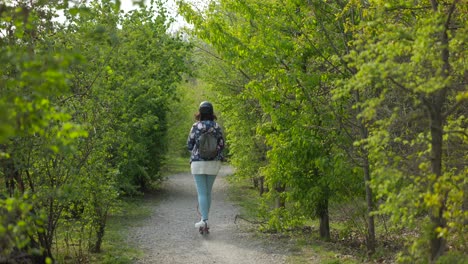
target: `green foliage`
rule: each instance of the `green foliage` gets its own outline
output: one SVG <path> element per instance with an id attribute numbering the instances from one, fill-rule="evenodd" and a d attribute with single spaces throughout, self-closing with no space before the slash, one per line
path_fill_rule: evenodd
<path id="1" fill-rule="evenodd" d="M 269 191 L 265 196 L 271 227 L 281 230 L 303 219 L 323 215 L 330 199 L 349 200 L 365 192 L 367 209 L 367 241 L 369 253 L 375 250 L 374 216 L 381 214 L 390 216 L 395 226 L 415 228 L 427 225 L 428 235 L 421 235 L 409 252 L 413 260 L 426 261 L 429 254 L 432 263 L 445 252 L 446 246 L 464 251 L 466 212 L 466 167 L 466 70 L 467 16 L 466 1 L 432 2 L 373 1 L 369 2 L 353 1 L 239 1 L 223 0 L 211 3 L 206 10 L 198 12 L 185 1 L 179 1 L 179 9 L 187 20 L 195 25 L 191 33 L 211 46 L 199 45 L 209 76 L 204 76 L 212 85 L 222 105 L 232 161 L 241 177 L 264 177 Z M 277 201 L 278 208 L 270 211 L 272 202 Z M 377 209 L 373 204 L 378 200 L 381 206 Z"/>
<path id="2" fill-rule="evenodd" d="M 451 263 L 456 264 L 461 264 L 466 263 L 468 262 L 468 258 L 466 255 L 459 253 L 449 253 L 446 255 L 441 257 L 437 262 L 439 264 L 447 264 Z"/>
<path id="3" fill-rule="evenodd" d="M 186 169 L 190 167 L 188 166 L 189 158 L 189 152 L 187 149 L 188 126 L 194 122 L 194 115 L 198 105 L 204 99 L 198 99 L 197 95 L 201 94 L 203 88 L 198 84 L 188 81 L 178 86 L 176 91 L 177 97 L 181 99 L 171 103 L 168 109 L 167 125 L 168 131 L 167 135 L 168 159 L 176 159 L 182 157 L 184 157 Z M 166 163 L 171 163 L 171 160 L 167 160 Z"/>
<path id="4" fill-rule="evenodd" d="M 466 124 L 465 119 L 466 105 L 462 104 L 466 86 L 462 82 L 466 66 L 458 63 L 467 49 L 458 44 L 466 41 L 466 5 L 455 1 L 448 6 L 427 6 L 423 3 L 415 3 L 412 9 L 419 8 L 418 12 L 411 11 L 398 2 L 377 2 L 362 8 L 365 22 L 361 24 L 357 30 L 368 33 L 360 36 L 355 40 L 356 50 L 350 55 L 350 65 L 357 68 L 357 74 L 346 84 L 341 92 L 358 91 L 365 99 L 355 104 L 361 111 L 358 116 L 367 123 L 370 130 L 370 137 L 360 142 L 369 151 L 375 175 L 372 182 L 378 197 L 385 200 L 378 212 L 390 215 L 395 224 L 404 227 L 413 227 L 425 225 L 428 233 L 415 242 L 409 251 L 411 262 L 420 262 L 429 256 L 433 262 L 440 256 L 439 249 L 445 247 L 445 240 L 450 244 L 459 245 L 458 238 L 465 237 L 466 230 L 461 227 L 467 218 L 463 205 L 466 188 L 466 169 L 460 162 L 466 158 Z M 449 25 L 460 25 L 455 30 Z"/>
<path id="5" fill-rule="evenodd" d="M 189 71 L 187 62 L 189 45 L 176 36 L 168 33 L 170 21 L 160 1 L 125 15 L 119 11 L 119 3 L 103 0 L 69 7 L 68 3 L 40 1 L 31 6 L 27 0 L 0 4 L 0 58 L 4 64 L 0 71 L 0 110 L 0 174 L 3 184 L 0 193 L 7 198 L 0 203 L 0 210 L 7 212 L 1 222 L 1 231 L 10 232 L 2 242 L 2 248 L 8 249 L 3 257 L 15 259 L 17 252 L 32 252 L 29 257 L 37 263 L 53 260 L 53 247 L 67 245 L 67 249 L 74 253 L 73 257 L 81 258 L 90 252 L 99 252 L 103 241 L 108 215 L 116 207 L 120 194 L 135 194 L 162 180 L 160 169 L 166 151 L 167 115 L 169 107 L 178 97 L 174 92 L 176 86 L 182 79 L 181 74 Z M 59 10 L 63 11 L 66 20 L 59 23 L 52 20 Z M 68 248 L 70 238 L 77 241 L 75 250 Z M 27 194 L 34 197 L 34 204 L 30 199 L 17 200 Z M 41 222 L 31 217 L 39 213 Z M 10 203 L 19 208 L 10 210 Z M 62 252 L 63 248 L 57 248 L 57 252 Z"/>
<path id="6" fill-rule="evenodd" d="M 195 23 L 194 34 L 210 44 L 214 48 L 200 47 L 208 53 L 207 79 L 211 81 L 221 103 L 224 121 L 228 137 L 232 164 L 236 166 L 238 177 L 264 177 L 270 193 L 264 198 L 290 203 L 285 209 L 271 210 L 272 227 L 282 229 L 298 223 L 289 214 L 296 215 L 297 219 L 315 217 L 320 212 L 327 211 L 321 206 L 328 206 L 328 199 L 341 197 L 342 185 L 355 186 L 352 173 L 348 173 L 350 166 L 344 158 L 344 151 L 334 144 L 347 140 L 337 132 L 338 125 L 330 98 L 329 89 L 334 79 L 342 75 L 326 58 L 333 51 L 328 42 L 312 38 L 319 27 L 333 27 L 333 17 L 327 17 L 328 10 L 312 18 L 306 13 L 315 5 L 302 4 L 291 1 L 279 3 L 267 1 L 221 1 L 212 5 L 202 14 L 196 14 L 187 3 L 180 3 L 180 8 L 190 22 Z M 315 19 L 321 19 L 320 26 Z"/>
<path id="7" fill-rule="evenodd" d="M 0 199 L 0 208 L 1 212 L 0 217 L 0 244 L 3 252 L 0 255 L 0 260 L 8 259 L 8 256 L 19 250 L 24 250 L 31 254 L 41 254 L 37 249 L 28 247 L 31 241 L 30 236 L 31 236 L 38 231 L 43 232 L 41 230 L 37 230 L 37 225 L 42 225 L 45 220 L 45 214 L 37 214 L 33 209 L 33 205 L 35 198 L 27 194 L 22 196 Z"/>

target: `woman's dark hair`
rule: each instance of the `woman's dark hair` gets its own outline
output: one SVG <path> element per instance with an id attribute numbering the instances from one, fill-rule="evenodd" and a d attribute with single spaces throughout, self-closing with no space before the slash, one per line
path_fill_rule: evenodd
<path id="1" fill-rule="evenodd" d="M 210 120 L 213 121 L 217 119 L 216 115 L 214 114 L 204 114 L 199 112 L 195 114 L 195 119 L 198 121 Z"/>

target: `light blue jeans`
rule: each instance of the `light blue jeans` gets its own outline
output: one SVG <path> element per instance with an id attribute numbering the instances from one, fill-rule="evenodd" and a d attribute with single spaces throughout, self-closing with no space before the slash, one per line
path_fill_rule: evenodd
<path id="1" fill-rule="evenodd" d="M 201 214 L 202 220 L 208 220 L 208 216 L 211 204 L 211 194 L 213 185 L 216 178 L 216 175 L 199 174 L 195 174 L 194 177 L 197 189 L 198 197 L 199 210 Z"/>

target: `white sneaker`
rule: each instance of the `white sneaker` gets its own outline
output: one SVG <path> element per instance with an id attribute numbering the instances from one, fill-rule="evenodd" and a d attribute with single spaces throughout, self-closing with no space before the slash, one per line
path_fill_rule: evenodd
<path id="1" fill-rule="evenodd" d="M 208 222 L 203 220 L 198 221 L 200 222 L 195 223 L 195 226 L 196 228 L 205 227 L 205 224 L 207 228 L 208 226 Z"/>

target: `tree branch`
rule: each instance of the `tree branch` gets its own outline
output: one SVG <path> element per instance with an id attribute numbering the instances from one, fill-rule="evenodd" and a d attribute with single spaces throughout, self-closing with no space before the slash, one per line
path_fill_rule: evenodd
<path id="1" fill-rule="evenodd" d="M 433 11 L 437 11 L 438 7 L 438 1 L 436 0 L 431 0 L 431 2 L 430 0 Z"/>
<path id="2" fill-rule="evenodd" d="M 217 59 L 223 62 L 227 62 L 226 61 L 212 52 L 206 49 L 201 47 L 201 46 L 194 45 L 195 47 L 209 55 L 216 59 Z"/>
<path id="3" fill-rule="evenodd" d="M 388 77 L 389 80 L 394 84 L 405 91 L 411 94 L 413 94 L 419 97 L 420 100 L 423 101 L 424 104 L 429 107 L 431 106 L 430 102 L 423 96 L 417 93 L 416 93 L 410 89 L 401 84 L 391 77 Z"/>
<path id="4" fill-rule="evenodd" d="M 94 84 L 100 76 L 104 70 L 104 66 L 108 63 L 113 56 L 115 56 L 114 51 L 117 46 L 115 44 L 109 52 L 106 59 L 93 79 L 90 84 L 86 87 L 84 92 L 80 94 L 74 94 L 60 101 L 61 105 L 62 104 L 74 97 L 79 96 L 84 96 L 88 94 Z"/>
<path id="5" fill-rule="evenodd" d="M 325 63 L 329 65 L 337 72 L 342 75 L 346 75 L 343 72 L 326 57 L 323 54 L 313 43 L 311 39 L 309 38 L 308 34 L 303 34 L 305 38 L 310 45 L 325 62 Z M 288 13 L 288 15 L 291 21 L 295 24 L 298 29 L 300 28 L 299 23 L 292 17 L 290 13 Z M 283 5 L 285 5 L 283 1 L 281 1 Z"/>
<path id="6" fill-rule="evenodd" d="M 459 1 L 460 0 L 454 0 L 450 7 L 448 12 L 447 21 L 445 23 L 445 27 L 447 31 L 449 29 L 449 25 L 451 20 L 451 18 L 456 8 L 456 6 Z"/>
<path id="7" fill-rule="evenodd" d="M 466 100 L 467 99 L 463 99 L 459 101 L 448 110 L 447 111 L 447 112 L 442 114 L 442 116 L 444 119 L 448 117 L 450 115 L 462 105 Z"/>

